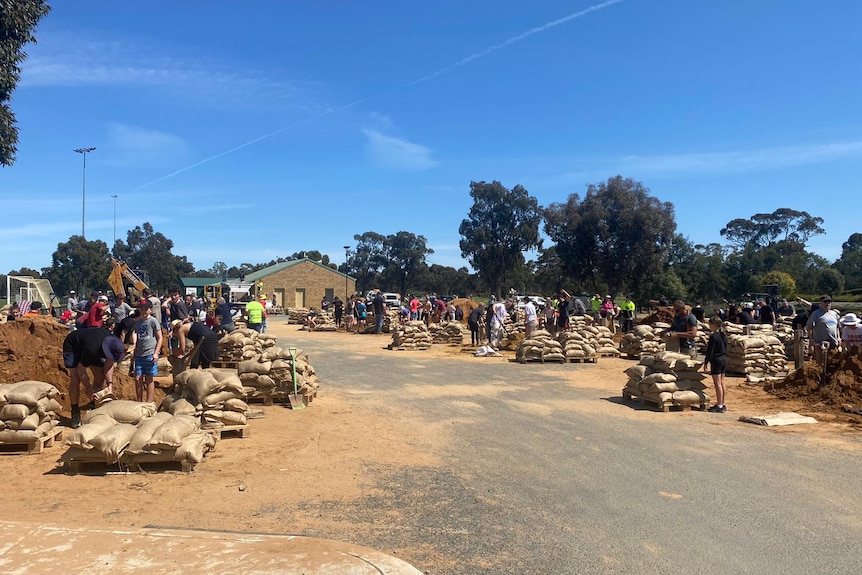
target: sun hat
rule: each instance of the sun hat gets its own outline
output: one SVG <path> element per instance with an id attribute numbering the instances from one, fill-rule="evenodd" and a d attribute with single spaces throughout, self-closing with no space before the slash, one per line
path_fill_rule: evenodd
<path id="1" fill-rule="evenodd" d="M 107 336 L 101 346 L 106 358 L 110 358 L 117 362 L 121 361 L 125 353 L 125 346 L 119 338 L 115 336 Z"/>
<path id="2" fill-rule="evenodd" d="M 851 312 L 842 317 L 840 321 L 841 324 L 849 326 L 852 325 L 860 325 L 860 320 L 855 314 Z"/>

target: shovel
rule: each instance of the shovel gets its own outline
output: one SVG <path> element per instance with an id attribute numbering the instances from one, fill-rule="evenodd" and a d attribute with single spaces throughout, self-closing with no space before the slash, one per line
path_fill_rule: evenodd
<path id="1" fill-rule="evenodd" d="M 823 356 L 823 371 L 821 381 L 821 385 L 824 386 L 827 384 L 827 374 L 826 372 L 828 360 L 828 352 L 830 348 L 829 342 L 825 341 L 821 343 L 821 348 Z"/>
<path id="2" fill-rule="evenodd" d="M 289 350 L 291 356 L 293 387 L 293 393 L 288 395 L 290 406 L 292 410 L 304 409 L 306 406 L 306 401 L 304 396 L 299 396 L 297 390 L 297 381 L 295 364 L 297 348 L 291 347 Z"/>

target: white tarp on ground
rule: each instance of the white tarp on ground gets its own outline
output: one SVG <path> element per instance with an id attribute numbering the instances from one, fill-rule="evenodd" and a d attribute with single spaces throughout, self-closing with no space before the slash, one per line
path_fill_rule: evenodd
<path id="1" fill-rule="evenodd" d="M 743 416 L 739 418 L 740 421 L 767 426 L 782 426 L 800 424 L 808 424 L 817 423 L 817 420 L 812 417 L 805 416 L 792 412 L 782 412 L 774 415 L 752 416 Z"/>

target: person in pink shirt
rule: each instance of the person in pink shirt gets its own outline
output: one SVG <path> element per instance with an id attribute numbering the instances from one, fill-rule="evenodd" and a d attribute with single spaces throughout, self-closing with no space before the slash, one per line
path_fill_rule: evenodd
<path id="1" fill-rule="evenodd" d="M 410 314 L 410 320 L 419 320 L 419 311 L 420 303 L 417 297 L 414 295 L 410 300 L 409 304 Z"/>

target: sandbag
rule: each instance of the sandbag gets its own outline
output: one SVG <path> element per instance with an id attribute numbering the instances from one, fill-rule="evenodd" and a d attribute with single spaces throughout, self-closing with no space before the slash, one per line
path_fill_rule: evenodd
<path id="1" fill-rule="evenodd" d="M 136 454 L 143 453 L 150 441 L 154 432 L 163 424 L 173 416 L 166 412 L 159 412 L 152 417 L 142 420 L 137 427 L 135 433 L 131 438 L 128 446 L 125 451 L 130 454 Z"/>
<path id="2" fill-rule="evenodd" d="M 203 398 L 219 390 L 221 386 L 219 382 L 210 371 L 195 371 L 189 378 L 186 384 L 187 389 L 191 391 L 196 399 L 193 403 L 201 402 Z"/>
<path id="3" fill-rule="evenodd" d="M 110 416 L 119 423 L 126 423 L 137 425 L 143 418 L 150 417 L 156 413 L 156 405 L 153 403 L 149 403 L 126 400 L 112 400 L 89 412 L 82 419 L 83 423 L 87 423 L 94 417 L 103 414 Z"/>
<path id="4" fill-rule="evenodd" d="M 645 380 L 642 382 L 649 385 L 648 390 L 650 392 L 674 392 L 679 391 L 678 383 L 676 381 L 668 382 L 648 382 Z"/>
<path id="5" fill-rule="evenodd" d="M 9 403 L 0 408 L 0 420 L 10 420 L 14 419 L 21 420 L 27 417 L 37 407 L 23 404 Z"/>
<path id="6" fill-rule="evenodd" d="M 205 409 L 219 407 L 224 401 L 235 398 L 239 395 L 234 391 L 223 391 L 211 394 L 203 398 L 202 404 Z"/>
<path id="7" fill-rule="evenodd" d="M 193 416 L 198 413 L 198 409 L 196 405 L 193 404 L 185 398 L 180 398 L 173 402 L 170 407 L 169 412 L 170 414 L 175 416 L 180 415 L 188 415 Z"/>
<path id="8" fill-rule="evenodd" d="M 211 449 L 215 446 L 216 440 L 211 433 L 195 432 L 186 437 L 177 449 L 175 453 L 175 460 L 180 461 L 190 461 L 196 463 L 202 461 L 205 452 Z"/>
<path id="9" fill-rule="evenodd" d="M 38 401 L 36 408 L 37 412 L 41 415 L 46 415 L 58 412 L 58 411 L 62 410 L 62 406 L 56 399 L 52 398 L 43 398 Z"/>
<path id="10" fill-rule="evenodd" d="M 645 376 L 643 379 L 644 382 L 652 384 L 659 383 L 665 383 L 674 382 L 677 380 L 677 376 L 671 373 L 659 372 L 655 372 Z"/>
<path id="11" fill-rule="evenodd" d="M 13 383 L 4 384 L 0 384 L 0 406 L 7 404 L 6 395 L 7 393 L 15 389 L 23 384 L 28 383 L 25 381 Z"/>
<path id="12" fill-rule="evenodd" d="M 255 373 L 261 375 L 269 373 L 272 363 L 271 361 L 258 362 L 253 360 L 240 361 L 237 368 L 239 374 L 241 375 L 245 373 Z"/>
<path id="13" fill-rule="evenodd" d="M 59 395 L 57 388 L 48 383 L 37 381 L 24 381 L 18 386 L 5 394 L 7 403 L 12 403 L 23 404 L 35 407 L 40 399 Z"/>
<path id="14" fill-rule="evenodd" d="M 241 399 L 237 398 L 233 398 L 225 401 L 223 406 L 225 410 L 234 411 L 242 413 L 246 412 L 250 409 L 248 403 Z"/>
<path id="15" fill-rule="evenodd" d="M 40 416 L 39 413 L 34 411 L 34 412 L 23 419 L 18 426 L 17 430 L 35 430 L 42 422 L 43 416 Z"/>
<path id="16" fill-rule="evenodd" d="M 90 440 L 90 446 L 104 454 L 106 463 L 116 463 L 121 453 L 129 444 L 137 429 L 135 425 L 124 423 L 120 423 L 109 428 Z"/>
<path id="17" fill-rule="evenodd" d="M 164 423 L 154 432 L 146 448 L 159 449 L 179 447 L 183 439 L 195 431 L 200 428 L 200 420 L 195 417 L 187 415 L 177 415 Z"/>
<path id="18" fill-rule="evenodd" d="M 118 423 L 107 414 L 102 413 L 90 418 L 88 422 L 72 432 L 64 441 L 64 444 L 72 447 L 76 447 L 88 450 L 93 448 L 89 441 Z"/>
<path id="19" fill-rule="evenodd" d="M 647 370 L 647 366 L 643 365 L 635 365 L 628 368 L 624 371 L 630 378 L 637 379 L 639 380 L 644 378 Z"/>
<path id="20" fill-rule="evenodd" d="M 688 405 L 696 403 L 704 403 L 707 401 L 704 393 L 699 390 L 686 390 L 684 391 L 677 391 L 673 393 L 673 403 L 680 405 Z"/>

